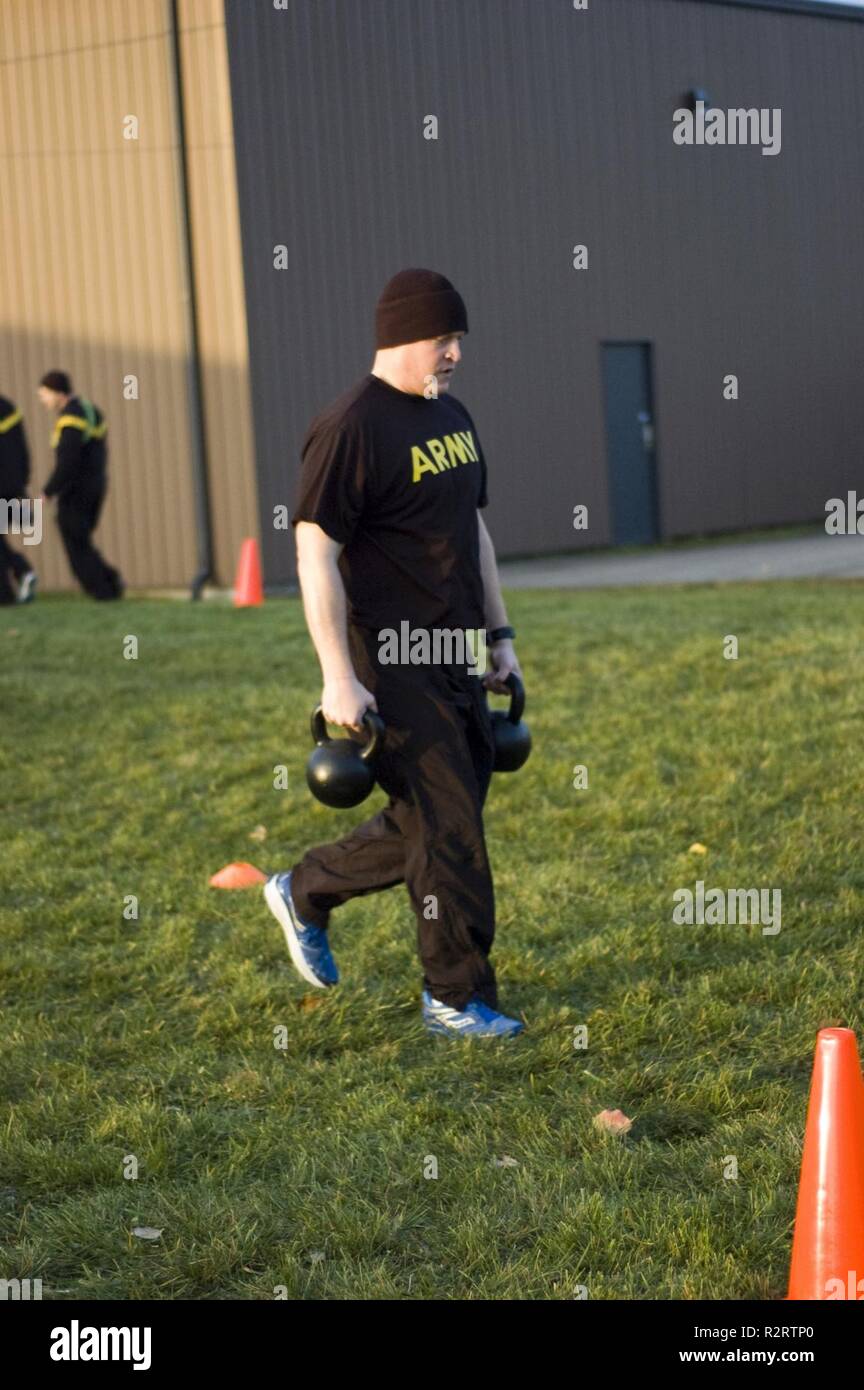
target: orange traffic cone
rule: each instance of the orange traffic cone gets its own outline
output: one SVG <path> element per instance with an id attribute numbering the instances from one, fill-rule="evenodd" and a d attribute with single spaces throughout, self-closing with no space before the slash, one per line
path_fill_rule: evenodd
<path id="1" fill-rule="evenodd" d="M 788 1298 L 798 1300 L 859 1299 L 864 1297 L 864 1089 L 854 1032 L 846 1028 L 825 1028 L 818 1033 L 805 1134 L 790 1273 Z"/>
<path id="2" fill-rule="evenodd" d="M 260 559 L 257 540 L 248 537 L 242 543 L 235 582 L 234 607 L 259 606 L 264 602 Z"/>
<path id="3" fill-rule="evenodd" d="M 223 889 L 238 889 L 250 887 L 266 881 L 267 876 L 254 866 L 245 862 L 234 862 L 229 864 L 212 876 L 209 881 L 210 886 Z"/>

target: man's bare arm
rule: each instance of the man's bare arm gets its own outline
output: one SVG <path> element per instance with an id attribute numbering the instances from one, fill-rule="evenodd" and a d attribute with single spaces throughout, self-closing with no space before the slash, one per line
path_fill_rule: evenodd
<path id="1" fill-rule="evenodd" d="M 484 591 L 485 619 L 487 630 L 491 630 L 508 625 L 508 620 L 506 610 L 501 592 L 494 546 L 482 516 L 478 513 L 480 549 L 480 565 Z"/>
<path id="2" fill-rule="evenodd" d="M 295 529 L 299 577 L 307 625 L 321 666 L 323 685 L 321 701 L 325 718 L 336 725 L 360 729 L 364 712 L 367 708 L 378 709 L 374 697 L 359 681 L 354 670 L 347 639 L 347 599 L 337 561 L 343 547 L 314 523 L 299 521 Z"/>
<path id="3" fill-rule="evenodd" d="M 481 514 L 478 509 L 480 564 L 484 593 L 485 620 L 487 632 L 509 624 L 501 591 L 494 546 Z M 507 688 L 504 682 L 511 671 L 521 676 L 521 671 L 511 639 L 503 639 L 490 647 L 493 669 L 486 676 L 483 683 L 494 691 L 505 693 Z"/>

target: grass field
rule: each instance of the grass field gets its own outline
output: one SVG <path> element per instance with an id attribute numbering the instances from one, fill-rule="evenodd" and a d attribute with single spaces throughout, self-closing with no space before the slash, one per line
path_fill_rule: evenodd
<path id="1" fill-rule="evenodd" d="M 303 779 L 309 711 L 320 688 L 298 601 L 272 601 L 259 611 L 141 599 L 108 606 L 62 596 L 0 613 L 2 1002 L 0 1277 L 42 1277 L 45 1299 L 270 1299 L 281 1285 L 290 1298 L 572 1299 L 583 1285 L 591 1299 L 778 1298 L 784 1294 L 814 1034 L 827 1023 L 861 1028 L 863 874 L 861 844 L 864 585 L 806 583 L 647 591 L 525 592 L 508 595 L 528 691 L 535 754 L 520 774 L 494 779 L 486 819 L 498 901 L 497 963 L 503 1007 L 526 1018 L 527 1033 L 508 1043 L 453 1043 L 422 1032 L 413 922 L 404 889 L 355 901 L 334 917 L 332 940 L 344 983 L 326 996 L 300 982 L 259 892 L 223 893 L 207 888 L 208 875 L 234 858 L 287 869 L 310 844 L 338 836 L 379 803 L 380 792 L 358 812 L 331 812 L 311 800 Z M 782 889 L 782 928 L 672 925 L 672 892 L 700 880 L 710 886 Z M 634 1122 L 626 1137 L 599 1134 L 592 1117 L 619 1106 Z M 740 659 L 723 660 L 723 636 L 738 635 Z M 573 765 L 588 766 L 588 790 L 572 788 Z M 290 790 L 273 790 L 276 765 L 288 765 Z M 138 660 L 123 659 L 124 637 L 138 637 Z M 162 1230 L 156 1242 L 131 1235 L 137 1225 Z M 123 919 L 127 895 L 138 897 L 138 920 Z M 588 1025 L 588 1049 L 572 1046 L 578 1024 Z M 138 1179 L 123 1178 L 126 1156 L 138 1158 Z"/>

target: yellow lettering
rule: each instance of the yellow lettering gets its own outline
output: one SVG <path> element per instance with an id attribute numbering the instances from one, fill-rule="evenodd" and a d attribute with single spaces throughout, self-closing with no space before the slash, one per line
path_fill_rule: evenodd
<path id="1" fill-rule="evenodd" d="M 471 461 L 479 461 L 471 431 L 460 432 L 459 436 L 464 442 L 468 450 Z"/>
<path id="2" fill-rule="evenodd" d="M 466 463 L 468 460 L 468 453 L 463 442 L 457 436 L 447 435 L 444 440 L 448 453 L 451 467 L 456 466 L 456 463 Z"/>
<path id="3" fill-rule="evenodd" d="M 426 440 L 427 447 L 432 454 L 439 469 L 446 470 L 451 466 L 447 460 L 445 447 L 439 439 Z"/>
<path id="4" fill-rule="evenodd" d="M 413 483 L 420 481 L 422 474 L 427 471 L 437 474 L 438 470 L 436 464 L 429 459 L 418 446 L 412 446 Z"/>

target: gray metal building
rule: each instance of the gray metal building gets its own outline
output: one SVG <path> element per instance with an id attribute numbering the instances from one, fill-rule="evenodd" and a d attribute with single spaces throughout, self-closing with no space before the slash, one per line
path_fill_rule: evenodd
<path id="1" fill-rule="evenodd" d="M 60 365 L 108 413 L 111 483 L 99 540 L 134 588 L 187 585 L 196 574 L 230 586 L 242 538 L 259 536 L 269 586 L 294 580 L 293 533 L 274 527 L 274 508 L 292 506 L 303 437 L 311 417 L 372 367 L 374 301 L 396 269 L 419 264 L 443 271 L 465 296 L 471 325 L 453 392 L 470 408 L 490 467 L 489 527 L 502 557 L 820 519 L 827 499 L 857 487 L 864 436 L 864 141 L 864 10 L 795 0 L 590 0 L 353 0 L 4 0 L 0 8 L 0 390 L 25 412 L 36 490 L 50 474 L 50 428 L 35 393 L 43 371 Z M 708 109 L 781 113 L 779 153 L 763 155 L 757 144 L 676 144 L 674 114 L 702 96 Z M 34 558 L 45 589 L 73 585 L 52 516 Z M 587 507 L 587 527 L 574 529 L 574 507 Z"/>
<path id="2" fill-rule="evenodd" d="M 303 434 L 314 413 L 371 368 L 373 302 L 390 274 L 407 265 L 429 266 L 450 276 L 467 301 L 470 330 L 454 392 L 471 409 L 490 467 L 489 525 L 501 556 L 811 520 L 860 479 L 864 416 L 864 275 L 864 30 L 862 13 L 812 4 L 690 0 L 546 0 L 287 0 L 225 0 L 243 254 L 262 542 L 268 583 L 293 578 L 292 535 L 273 528 L 273 509 L 292 500 Z M 673 113 L 702 96 L 708 108 L 781 111 L 781 146 L 773 155 L 754 145 L 679 145 L 673 139 Z M 588 529 L 574 529 L 574 507 L 588 507 Z M 574 268 L 578 246 L 587 248 L 587 268 Z M 729 375 L 737 377 L 738 399 L 727 399 Z"/>

